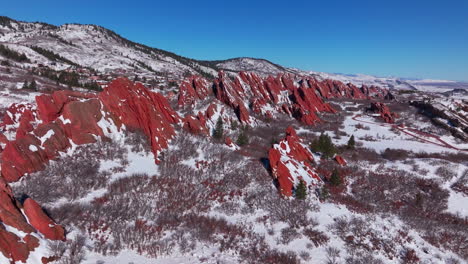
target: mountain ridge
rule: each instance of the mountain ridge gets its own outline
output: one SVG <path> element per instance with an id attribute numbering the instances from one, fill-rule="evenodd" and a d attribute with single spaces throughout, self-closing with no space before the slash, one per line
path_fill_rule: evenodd
<path id="1" fill-rule="evenodd" d="M 142 75 L 162 75 L 179 81 L 190 75 L 201 75 L 208 78 L 214 79 L 220 69 L 234 74 L 243 71 L 251 71 L 264 76 L 287 72 L 299 75 L 312 76 L 323 80 L 329 78 L 357 85 L 379 85 L 384 88 L 410 90 L 420 89 L 437 91 L 438 88 L 449 89 L 457 88 L 468 89 L 468 83 L 458 82 L 453 83 L 445 82 L 439 82 L 435 87 L 433 82 L 423 83 L 419 80 L 412 80 L 407 78 L 389 77 L 378 77 L 362 74 L 338 74 L 309 71 L 283 66 L 263 58 L 239 57 L 217 60 L 193 59 L 173 52 L 139 43 L 123 37 L 115 31 L 96 24 L 66 23 L 61 25 L 55 25 L 42 22 L 25 22 L 2 16 L 0 20 L 1 32 L 0 42 L 7 44 L 16 50 L 34 58 L 38 57 L 36 52 L 30 50 L 30 46 L 37 46 L 48 49 L 72 62 L 85 67 L 89 67 L 101 72 L 109 72 L 121 69 Z M 39 57 L 39 64 L 46 64 L 56 69 L 63 69 L 67 64 L 57 67 Z M 95 47 L 90 49 L 89 45 Z"/>

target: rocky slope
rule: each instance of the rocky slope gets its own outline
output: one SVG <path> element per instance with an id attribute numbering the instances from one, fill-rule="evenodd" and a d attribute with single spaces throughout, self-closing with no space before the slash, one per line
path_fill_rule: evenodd
<path id="1" fill-rule="evenodd" d="M 254 125 L 260 123 L 253 115 L 276 119 L 279 114 L 286 114 L 307 125 L 312 125 L 321 121 L 316 114 L 320 112 L 336 112 L 324 99 L 342 97 L 362 99 L 373 97 L 382 98 L 389 92 L 375 87 L 357 87 L 334 81 L 319 82 L 309 78 L 305 79 L 289 74 L 263 78 L 253 73 L 242 72 L 232 80 L 221 71 L 218 78 L 211 83 L 199 76 L 195 76 L 182 83 L 178 98 L 178 104 L 182 109 L 194 107 L 202 100 L 211 97 L 217 101 L 209 106 L 206 110 L 193 115 L 188 114 L 182 119 L 163 95 L 150 91 L 141 84 L 132 82 L 123 78 L 117 79 L 101 92 L 97 94 L 68 91 L 58 91 L 37 96 L 35 104 L 12 104 L 7 110 L 0 127 L 2 131 L 1 178 L 8 182 L 17 182 L 23 175 L 43 170 L 51 160 L 59 158 L 62 154 L 79 145 L 94 143 L 100 138 L 112 140 L 121 136 L 124 131 L 141 131 L 147 138 L 157 163 L 160 152 L 168 147 L 168 143 L 176 134 L 175 126 L 181 126 L 196 134 L 211 135 L 211 128 L 206 122 L 216 123 L 215 112 L 225 112 L 226 122 Z M 291 196 L 293 188 L 301 179 L 311 186 L 319 184 L 320 179 L 309 162 L 314 161 L 312 156 L 291 126 L 287 131 L 286 139 L 270 150 L 269 158 L 273 175 L 278 179 L 282 195 Z M 48 239 L 63 239 L 63 229 L 56 230 L 41 223 L 50 221 L 40 210 L 39 205 L 28 198 L 23 205 L 30 224 Z M 5 257 L 15 260 L 28 258 L 27 254 L 19 256 L 11 249 L 3 248 Z M 1 220 L 8 225 L 26 225 L 19 214 L 14 220 Z M 237 149 L 230 139 L 226 137 L 226 143 L 230 148 Z M 10 191 L 6 191 L 5 202 L 13 199 Z"/>

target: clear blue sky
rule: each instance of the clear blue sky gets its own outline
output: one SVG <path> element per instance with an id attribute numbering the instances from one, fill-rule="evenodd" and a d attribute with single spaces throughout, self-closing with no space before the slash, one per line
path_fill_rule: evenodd
<path id="1" fill-rule="evenodd" d="M 53 24 L 76 23 L 97 24 L 111 29 L 131 40 L 196 59 L 221 59 L 244 56 L 264 58 L 283 65 L 308 70 L 347 73 L 365 73 L 373 75 L 462 80 L 468 81 L 468 0 L 434 0 L 350 1 L 325 0 L 317 1 L 264 1 L 246 0 L 228 1 L 183 1 L 179 0 L 159 1 L 142 0 L 110 1 L 22 0 L 2 3 L 0 14 L 24 21 L 41 21 Z"/>

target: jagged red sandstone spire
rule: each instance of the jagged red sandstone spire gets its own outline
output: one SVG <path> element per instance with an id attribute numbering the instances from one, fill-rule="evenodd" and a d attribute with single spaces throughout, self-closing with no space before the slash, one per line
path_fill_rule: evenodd
<path id="1" fill-rule="evenodd" d="M 269 159 L 271 171 L 273 175 L 277 180 L 281 194 L 288 197 L 292 195 L 294 187 L 298 184 L 301 179 L 303 181 L 309 186 L 317 185 L 321 180 L 310 163 L 314 161 L 313 156 L 309 149 L 302 143 L 302 139 L 297 134 L 293 127 L 288 127 L 286 131 L 286 137 L 281 141 L 273 146 L 269 151 Z"/>

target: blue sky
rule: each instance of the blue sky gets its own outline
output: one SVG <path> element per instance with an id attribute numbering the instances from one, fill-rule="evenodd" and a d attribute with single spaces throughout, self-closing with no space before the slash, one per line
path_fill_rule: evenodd
<path id="1" fill-rule="evenodd" d="M 228 1 L 183 1 L 179 0 L 163 1 L 136 0 L 130 1 L 86 1 L 24 0 L 3 2 L 0 14 L 24 21 L 41 21 L 53 24 L 73 23 L 96 24 L 109 28 L 131 40 L 196 59 L 221 59 L 244 56 L 264 58 L 285 66 L 318 71 L 348 73 L 363 73 L 384 76 L 462 80 L 468 81 L 468 0 L 422 1 L 417 0 L 367 1 L 340 1 L 334 0 L 322 1 L 264 1 L 246 0 Z"/>

